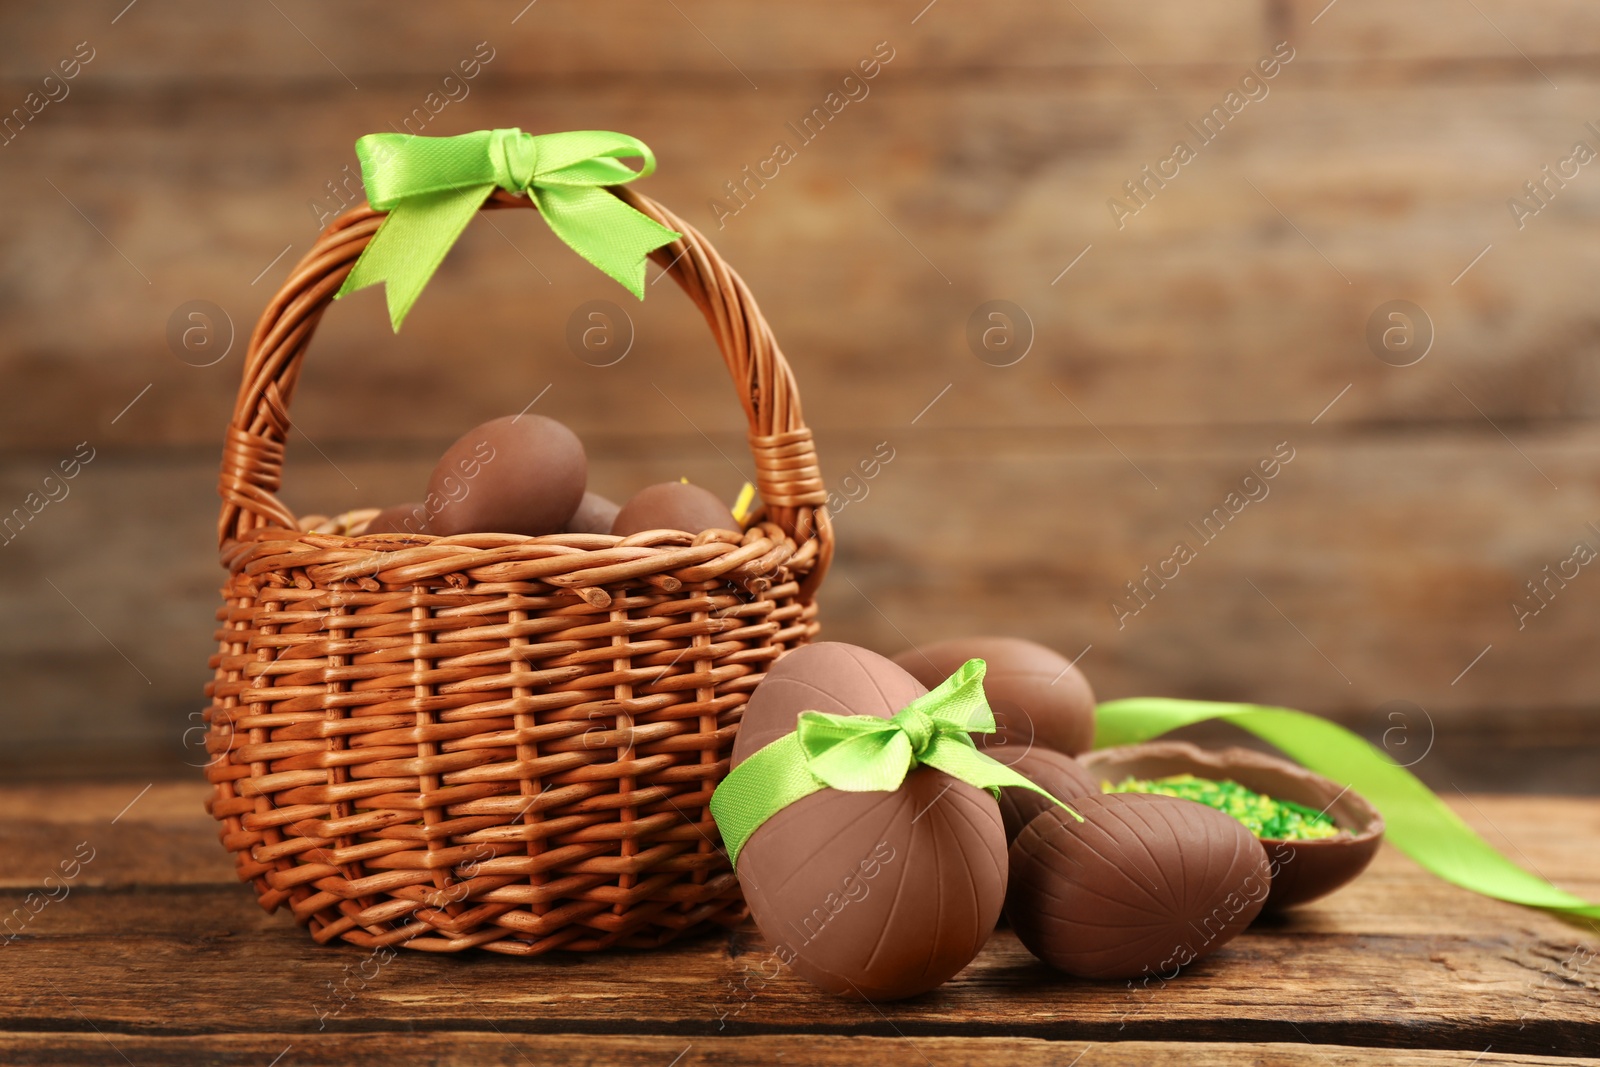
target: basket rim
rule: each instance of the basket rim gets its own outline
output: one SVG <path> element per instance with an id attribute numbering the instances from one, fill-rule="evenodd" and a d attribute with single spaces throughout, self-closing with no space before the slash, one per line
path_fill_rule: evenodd
<path id="1" fill-rule="evenodd" d="M 615 599 L 606 587 L 645 584 L 666 595 L 692 591 L 688 587 L 711 583 L 739 590 L 745 596 L 764 596 L 775 586 L 805 582 L 817 567 L 819 548 L 815 539 L 799 545 L 774 523 L 761 522 L 743 531 L 645 531 L 626 537 L 606 534 L 560 533 L 535 536 L 497 533 L 471 533 L 447 536 L 401 533 L 355 534 L 263 526 L 227 543 L 221 560 L 231 573 L 271 583 L 267 575 L 291 572 L 320 591 L 401 591 L 421 585 L 450 587 L 463 580 L 547 585 L 551 594 L 569 593 L 597 608 L 609 605 Z"/>
<path id="2" fill-rule="evenodd" d="M 639 211 L 683 235 L 649 254 L 701 310 L 734 381 L 747 419 L 749 448 L 755 460 L 756 490 L 768 517 L 802 552 L 811 544 L 812 563 L 802 581 L 802 598 L 812 600 L 833 556 L 833 529 L 811 432 L 804 422 L 795 378 L 746 284 L 695 228 L 639 192 L 621 185 L 608 190 Z M 225 567 L 249 545 L 272 539 L 271 528 L 292 537 L 304 532 L 294 514 L 279 498 L 286 439 L 292 424 L 288 411 L 304 355 L 322 315 L 386 215 L 362 202 L 331 221 L 265 307 L 251 337 L 234 410 L 227 429 L 218 484 L 222 503 L 218 524 L 218 546 Z M 496 190 L 480 210 L 536 207 L 532 199 Z"/>

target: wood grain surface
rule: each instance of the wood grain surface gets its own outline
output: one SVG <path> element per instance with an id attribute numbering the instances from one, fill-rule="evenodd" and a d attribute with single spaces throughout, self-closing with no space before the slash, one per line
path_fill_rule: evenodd
<path id="1" fill-rule="evenodd" d="M 0 540 L 0 774 L 41 775 L 86 768 L 181 770 L 204 671 L 218 572 L 210 542 L 216 457 L 252 322 L 325 218 L 358 195 L 352 141 L 370 130 L 619 128 L 652 144 L 661 164 L 644 186 L 707 233 L 751 284 L 795 368 L 839 510 L 840 558 L 823 598 L 824 634 L 882 649 L 963 632 L 1016 632 L 1075 655 L 1103 696 L 1155 693 L 1277 701 L 1331 715 L 1390 743 L 1435 743 L 1417 769 L 1437 786 L 1592 790 L 1600 580 L 1568 564 L 1579 541 L 1600 551 L 1600 381 L 1591 280 L 1599 268 L 1600 168 L 1548 179 L 1582 140 L 1600 150 L 1600 8 L 1580 3 L 1315 0 L 963 5 L 815 0 L 758 13 L 730 0 L 619 1 L 602 20 L 572 1 L 477 0 L 404 20 L 375 5 L 95 2 L 0 11 L 0 118 L 36 94 L 59 95 L 0 141 L 0 519 L 43 499 L 46 476 L 83 444 L 96 456 L 69 490 Z M 688 476 L 730 497 L 748 474 L 735 398 L 695 311 L 666 284 L 639 305 L 560 246 L 529 213 L 473 224 L 396 337 L 374 290 L 341 302 L 321 326 L 296 398 L 287 497 L 307 511 L 395 503 L 414 494 L 433 456 L 468 426 L 538 401 L 584 436 L 600 487 L 620 497 L 657 478 Z M 1145 606 L 1127 595 L 1282 441 L 1297 458 Z M 1412 366 L 1373 353 L 1368 323 L 1397 299 L 1428 352 Z M 1294 51 L 1208 142 L 1191 129 L 1283 42 Z M 595 300 L 631 349 L 611 367 L 570 342 Z M 998 299 L 1023 310 L 1018 363 L 974 345 Z M 833 92 L 854 96 L 806 143 L 790 129 Z M 728 191 L 781 140 L 797 149 L 775 178 Z M 1183 138 L 1197 153 L 1168 181 L 1146 179 Z M 896 456 L 870 483 L 853 471 L 883 441 Z M 59 64 L 79 51 L 93 56 L 63 83 Z M 892 53 L 863 81 L 860 62 Z"/>
<path id="2" fill-rule="evenodd" d="M 589 1035 L 523 1034 L 494 1035 L 471 1031 L 304 1034 L 296 1033 L 154 1037 L 139 1035 L 96 1036 L 50 1033 L 0 1034 L 0 1050 L 18 1062 L 43 1065 L 90 1063 L 119 1052 L 138 1064 L 220 1064 L 257 1065 L 274 1060 L 285 1065 L 321 1064 L 376 1067 L 409 1061 L 449 1067 L 517 1067 L 546 1062 L 585 1067 L 681 1067 L 728 1065 L 806 1064 L 815 1067 L 852 1067 L 865 1063 L 897 1067 L 968 1064 L 983 1067 L 1065 1067 L 1076 1062 L 1084 1067 L 1148 1067 L 1153 1064 L 1180 1064 L 1189 1067 L 1296 1067 L 1309 1062 L 1337 1067 L 1594 1067 L 1600 1060 L 1459 1050 L 1396 1050 L 1296 1043 L 1239 1043 L 1187 1042 L 1177 1045 L 1140 1041 L 1073 1042 L 1023 1038 L 895 1037 L 800 1035 L 722 1036 L 711 1038 L 608 1036 L 602 1042 Z"/>
<path id="3" fill-rule="evenodd" d="M 1004 928 L 970 967 L 933 994 L 896 1004 L 858 1005 L 830 999 L 779 968 L 753 928 L 649 952 L 511 959 L 491 956 L 441 957 L 409 952 L 377 960 L 356 949 L 317 946 L 285 916 L 264 915 L 234 876 L 201 805 L 201 785 L 125 782 L 0 787 L 0 914 L 12 917 L 1 951 L 9 980 L 0 991 L 0 1051 L 13 1063 L 107 1062 L 114 1047 L 133 1062 L 352 1062 L 498 1062 L 656 1063 L 861 1062 L 1001 1063 L 1108 1064 L 1167 1062 L 1214 1064 L 1328 1062 L 1342 1064 L 1586 1063 L 1600 1043 L 1600 940 L 1550 916 L 1483 899 L 1435 880 L 1387 847 L 1362 879 L 1331 897 L 1255 927 L 1198 966 L 1165 984 L 1092 983 L 1063 978 L 1036 962 Z M 1481 795 L 1452 800 L 1461 816 L 1507 852 L 1577 893 L 1600 897 L 1600 801 Z"/>
<path id="4" fill-rule="evenodd" d="M 1079 1053 L 1082 1067 L 1147 1067 L 1157 1063 L 1194 1067 L 1296 1067 L 1305 1063 L 1342 1067 L 1591 1067 L 1600 1059 L 1450 1050 L 1402 1050 L 1294 1043 L 1240 1043 L 1186 1042 L 1176 1045 L 1142 1041 L 1073 1042 L 1023 1038 L 900 1037 L 772 1035 L 703 1038 L 607 1036 L 603 1043 L 588 1035 L 490 1034 L 468 1031 L 427 1033 L 261 1034 L 157 1037 L 125 1034 L 112 1038 L 54 1033 L 0 1034 L 0 1050 L 18 1062 L 42 1065 L 79 1064 L 122 1053 L 139 1064 L 264 1064 L 281 1054 L 283 1065 L 323 1064 L 374 1067 L 406 1062 L 468 1067 L 517 1067 L 546 1062 L 585 1067 L 703 1067 L 797 1063 L 822 1067 L 851 1067 L 866 1063 L 897 1067 L 968 1064 L 980 1067 L 1067 1067 Z"/>

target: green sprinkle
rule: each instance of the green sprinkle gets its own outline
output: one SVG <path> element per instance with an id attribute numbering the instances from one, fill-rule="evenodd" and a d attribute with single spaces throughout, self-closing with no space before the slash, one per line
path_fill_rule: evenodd
<path id="1" fill-rule="evenodd" d="M 1152 780 L 1141 780 L 1130 777 L 1115 785 L 1108 781 L 1102 783 L 1102 791 L 1108 793 L 1137 793 L 1165 795 L 1200 802 L 1231 816 L 1247 827 L 1256 837 L 1271 840 L 1306 840 L 1336 837 L 1340 830 L 1328 815 L 1302 805 L 1257 793 L 1231 780 L 1202 779 L 1190 774 L 1183 774 Z"/>

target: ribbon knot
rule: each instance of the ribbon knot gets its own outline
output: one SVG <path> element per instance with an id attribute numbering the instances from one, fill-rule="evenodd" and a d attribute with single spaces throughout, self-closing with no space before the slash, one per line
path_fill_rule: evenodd
<path id="1" fill-rule="evenodd" d="M 606 131 L 577 131 L 537 135 L 511 127 L 442 138 L 393 133 L 369 134 L 355 143 L 370 204 L 388 213 L 334 298 L 383 281 L 392 325 L 396 331 L 426 284 L 475 213 L 496 187 L 531 198 L 553 233 L 589 261 L 643 299 L 644 260 L 648 253 L 683 236 L 623 203 L 608 189 L 650 174 L 656 165 L 650 149 L 636 138 Z M 641 157 L 642 167 L 636 172 L 620 160 Z"/>
<path id="2" fill-rule="evenodd" d="M 937 731 L 938 727 L 933 718 L 915 705 L 911 705 L 896 715 L 891 721 L 895 722 L 904 733 L 911 747 L 913 758 L 920 762 L 928 753 Z M 993 726 L 985 732 L 993 732 Z"/>
<path id="3" fill-rule="evenodd" d="M 499 187 L 515 194 L 524 194 L 533 183 L 537 172 L 538 154 L 537 139 L 514 128 L 493 130 L 490 153 L 495 169 L 495 182 Z"/>
<path id="4" fill-rule="evenodd" d="M 1032 790 L 1077 813 L 1026 778 L 978 750 L 969 734 L 994 732 L 995 724 L 981 685 L 987 665 L 981 659 L 970 660 L 932 691 L 918 698 L 887 720 L 869 715 L 834 715 L 811 710 L 800 713 L 795 732 L 761 749 L 731 771 L 716 790 L 709 805 L 733 863 L 751 834 L 781 809 L 825 787 L 854 792 L 897 790 L 909 772 L 925 764 L 980 788 L 1020 787 Z"/>

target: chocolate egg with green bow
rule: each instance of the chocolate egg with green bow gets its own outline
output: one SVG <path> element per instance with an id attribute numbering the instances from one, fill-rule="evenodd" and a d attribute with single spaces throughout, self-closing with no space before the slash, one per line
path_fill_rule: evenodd
<path id="1" fill-rule="evenodd" d="M 893 791 L 863 791 L 823 788 L 780 808 L 748 835 L 738 853 L 735 871 L 755 922 L 782 963 L 823 990 L 846 997 L 878 1001 L 908 998 L 936 987 L 964 968 L 978 953 L 996 925 L 1005 899 L 1007 875 L 1006 838 L 997 802 L 989 792 L 927 765 L 914 766 Z M 889 720 L 927 692 L 923 685 L 892 661 L 859 647 L 822 642 L 791 651 L 773 666 L 746 706 L 733 753 L 731 775 L 764 748 L 794 735 L 803 711 Z"/>

